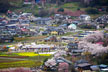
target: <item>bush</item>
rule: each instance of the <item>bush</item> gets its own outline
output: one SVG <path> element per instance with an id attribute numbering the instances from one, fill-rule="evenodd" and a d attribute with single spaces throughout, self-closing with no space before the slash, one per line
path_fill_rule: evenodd
<path id="1" fill-rule="evenodd" d="M 80 10 L 80 8 L 77 8 L 77 10 Z"/>
<path id="2" fill-rule="evenodd" d="M 96 29 L 96 26 L 92 25 L 88 25 L 87 24 L 83 25 L 80 25 L 80 28 L 89 29 Z"/>
<path id="3" fill-rule="evenodd" d="M 99 14 L 99 11 L 96 9 L 90 8 L 85 11 L 89 14 Z"/>
<path id="4" fill-rule="evenodd" d="M 60 8 L 56 11 L 59 12 L 64 12 L 64 8 Z"/>
<path id="5" fill-rule="evenodd" d="M 0 3 L 0 13 L 6 13 L 8 11 L 9 7 L 9 5 L 4 4 Z"/>

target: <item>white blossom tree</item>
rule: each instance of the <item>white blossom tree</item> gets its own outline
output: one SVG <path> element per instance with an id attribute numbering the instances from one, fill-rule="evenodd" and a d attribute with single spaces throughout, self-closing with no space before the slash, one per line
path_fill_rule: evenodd
<path id="1" fill-rule="evenodd" d="M 104 40 L 104 34 L 101 32 L 97 32 L 93 34 L 91 34 L 83 38 L 83 40 L 78 43 L 78 47 L 79 49 L 83 49 L 85 52 L 89 52 L 93 55 L 98 55 L 96 56 L 102 55 L 106 53 L 108 53 L 108 46 L 106 47 L 105 47 L 101 44 L 96 43 L 99 42 L 103 42 Z"/>
<path id="2" fill-rule="evenodd" d="M 53 59 L 47 59 L 49 60 L 45 62 L 45 65 L 48 66 L 55 66 L 57 64 L 55 60 L 56 59 L 51 58 Z"/>
<path id="3" fill-rule="evenodd" d="M 64 56 L 62 55 L 66 56 L 66 54 L 67 56 L 66 51 L 60 50 L 54 54 L 55 59 L 56 58 Z"/>
<path id="4" fill-rule="evenodd" d="M 96 33 L 88 35 L 89 36 L 84 37 L 84 39 L 82 40 L 89 42 L 95 43 L 96 42 L 103 41 L 104 39 L 104 34 L 101 32 L 96 32 Z"/>
<path id="5" fill-rule="evenodd" d="M 91 43 L 86 41 L 80 41 L 78 45 L 79 50 L 80 49 L 82 49 L 86 52 L 89 52 L 93 55 L 97 55 L 97 56 L 101 55 L 105 53 L 108 53 L 108 47 L 103 47 L 102 45 L 96 44 Z"/>

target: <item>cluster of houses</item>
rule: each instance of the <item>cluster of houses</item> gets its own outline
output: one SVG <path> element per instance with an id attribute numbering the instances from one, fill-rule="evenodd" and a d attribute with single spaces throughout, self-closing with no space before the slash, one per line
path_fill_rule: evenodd
<path id="1" fill-rule="evenodd" d="M 108 21 L 108 15 L 105 15 L 101 16 L 96 19 L 95 18 L 95 22 L 99 25 L 100 28 L 105 28 L 106 25 L 107 27 Z"/>
<path id="2" fill-rule="evenodd" d="M 99 17 L 95 20 L 100 24 L 103 24 L 108 23 L 108 15 L 104 15 Z"/>
<path id="3" fill-rule="evenodd" d="M 1 36 L 0 40 L 5 40 L 4 41 L 5 42 L 9 42 L 14 41 L 10 39 L 13 39 L 13 37 L 17 37 L 28 36 L 33 36 L 37 35 L 37 32 L 35 28 L 30 26 L 31 16 L 33 14 L 29 13 L 23 13 L 18 15 L 10 12 L 8 14 L 8 18 L 6 17 L 1 17 L 0 20 L 0 33 L 1 31 L 0 38 Z M 4 42 L 2 41 L 0 41 L 2 42 Z"/>
<path id="4" fill-rule="evenodd" d="M 71 16 L 66 16 L 59 14 L 55 14 L 55 16 L 53 17 L 45 17 L 47 18 L 37 17 L 37 18 L 32 15 L 31 13 L 27 13 L 15 14 L 14 12 L 8 11 L 7 15 L 8 17 L 9 18 L 5 17 L 0 17 L 0 24 L 1 30 L 0 28 L 1 36 L 2 38 L 3 36 L 5 40 L 6 39 L 5 37 L 6 36 L 10 35 L 11 37 L 18 36 L 18 37 L 25 36 L 33 36 L 37 35 L 38 31 L 39 32 L 35 26 L 34 28 L 31 24 L 32 21 L 34 23 L 38 26 L 46 26 L 44 32 L 43 30 L 42 35 L 51 35 L 49 34 L 54 35 L 52 34 L 57 35 L 61 35 L 65 33 L 64 29 L 68 29 L 68 25 L 70 29 L 71 27 L 72 29 L 73 24 L 72 26 L 69 26 L 71 22 L 72 21 L 68 21 L 70 17 Z M 59 25 L 58 27 L 54 27 L 54 25 Z M 4 31 L 5 32 L 5 36 L 4 35 Z M 67 26 L 65 26 L 66 23 Z M 62 25 L 63 23 L 64 25 Z M 65 28 L 62 28 L 63 27 Z"/>
<path id="5" fill-rule="evenodd" d="M 54 16 L 48 17 L 36 17 L 31 14 L 33 13 L 23 13 L 17 14 L 13 12 L 9 11 L 8 12 L 7 14 L 8 18 L 6 17 L 0 17 L 0 32 L 1 32 L 0 36 L 0 40 L 3 40 L 5 42 L 9 42 L 13 41 L 13 37 L 18 36 L 16 37 L 29 36 L 35 36 L 39 34 L 40 35 L 62 35 L 68 32 L 70 32 L 77 29 L 79 27 L 84 28 L 84 26 L 88 26 L 86 27 L 89 28 L 91 27 L 96 29 L 103 25 L 107 23 L 108 16 L 106 15 L 103 16 L 98 18 L 94 21 L 92 21 L 91 17 L 88 15 L 84 15 L 86 14 L 79 15 L 75 17 L 75 20 L 71 18 L 74 16 L 59 14 L 55 14 Z M 41 32 L 40 30 L 39 32 L 40 28 L 44 29 Z M 10 39 L 5 38 L 9 35 L 11 37 L 7 37 Z M 97 23 L 101 23 L 100 25 Z"/>

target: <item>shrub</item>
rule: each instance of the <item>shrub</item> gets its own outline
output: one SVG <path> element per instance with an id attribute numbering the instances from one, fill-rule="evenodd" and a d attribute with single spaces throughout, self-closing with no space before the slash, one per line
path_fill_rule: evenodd
<path id="1" fill-rule="evenodd" d="M 83 24 L 85 25 L 80 25 L 80 28 L 91 29 L 96 29 L 96 26 L 95 25 L 91 25 Z"/>
<path id="2" fill-rule="evenodd" d="M 80 10 L 80 8 L 77 8 L 77 10 Z"/>
<path id="3" fill-rule="evenodd" d="M 99 11 L 97 9 L 93 8 L 89 8 L 85 11 L 89 14 L 99 14 Z"/>
<path id="4" fill-rule="evenodd" d="M 64 8 L 60 8 L 56 11 L 59 12 L 64 12 Z"/>

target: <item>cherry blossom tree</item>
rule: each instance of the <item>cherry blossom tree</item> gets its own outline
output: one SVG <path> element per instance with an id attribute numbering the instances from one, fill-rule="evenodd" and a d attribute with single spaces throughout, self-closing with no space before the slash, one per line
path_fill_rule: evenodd
<path id="1" fill-rule="evenodd" d="M 97 55 L 97 56 L 101 55 L 105 53 L 108 53 L 108 47 L 103 47 L 103 46 L 99 44 L 95 44 L 85 41 L 80 41 L 78 45 L 79 50 L 80 49 L 82 49 L 86 52 L 89 52 L 93 55 Z"/>
<path id="2" fill-rule="evenodd" d="M 89 36 L 84 37 L 84 39 L 82 40 L 89 42 L 95 43 L 96 42 L 102 42 L 104 39 L 104 34 L 101 32 L 96 32 L 96 33 L 88 35 Z"/>
<path id="3" fill-rule="evenodd" d="M 68 55 L 66 53 L 66 51 L 60 50 L 54 54 L 55 59 L 56 58 Z"/>
<path id="4" fill-rule="evenodd" d="M 48 66 L 55 66 L 56 64 L 56 63 L 55 59 L 51 58 L 53 59 L 47 59 L 49 60 L 45 62 L 45 65 Z"/>

